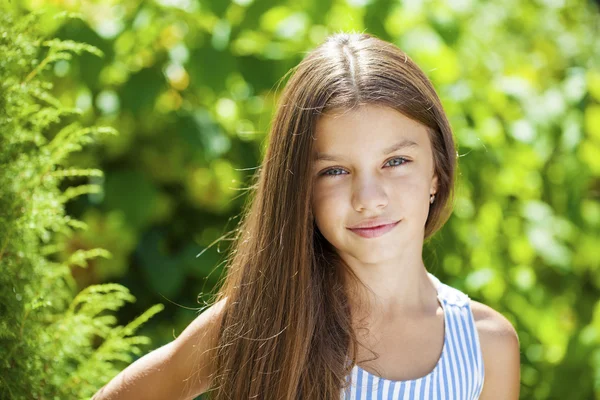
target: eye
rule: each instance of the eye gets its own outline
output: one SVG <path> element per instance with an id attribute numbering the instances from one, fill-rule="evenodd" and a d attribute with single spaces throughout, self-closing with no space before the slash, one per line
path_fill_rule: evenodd
<path id="1" fill-rule="evenodd" d="M 335 176 L 342 175 L 339 173 L 334 173 L 337 171 L 343 171 L 343 169 L 339 168 L 331 168 L 327 170 L 326 170 L 320 174 L 323 176 Z"/>
<path id="2" fill-rule="evenodd" d="M 393 165 L 390 165 L 390 167 L 395 168 L 393 167 L 398 167 L 409 162 L 411 162 L 410 161 L 403 157 L 396 157 L 391 159 L 385 164 L 389 164 L 391 161 Z M 400 161 L 398 164 L 397 161 Z"/>
<path id="3" fill-rule="evenodd" d="M 399 167 L 411 161 L 403 157 L 396 157 L 387 161 L 386 163 L 389 167 L 394 168 Z M 334 167 L 324 171 L 319 175 L 323 176 L 334 177 L 338 176 L 343 175 L 344 170 L 338 167 Z M 393 165 L 388 165 L 391 163 Z"/>

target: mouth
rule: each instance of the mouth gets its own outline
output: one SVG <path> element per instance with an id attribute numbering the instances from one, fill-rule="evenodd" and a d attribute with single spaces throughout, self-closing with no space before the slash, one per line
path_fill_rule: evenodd
<path id="1" fill-rule="evenodd" d="M 355 228 L 353 229 L 347 228 L 351 231 L 359 236 L 366 238 L 372 238 L 381 236 L 390 231 L 397 225 L 402 221 L 396 221 L 396 222 L 388 224 L 367 228 Z"/>

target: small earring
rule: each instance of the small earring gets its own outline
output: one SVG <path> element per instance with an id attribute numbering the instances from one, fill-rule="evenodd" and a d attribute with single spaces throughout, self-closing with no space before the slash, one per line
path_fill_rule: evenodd
<path id="1" fill-rule="evenodd" d="M 430 204 L 433 204 L 435 198 L 435 194 L 430 194 Z"/>

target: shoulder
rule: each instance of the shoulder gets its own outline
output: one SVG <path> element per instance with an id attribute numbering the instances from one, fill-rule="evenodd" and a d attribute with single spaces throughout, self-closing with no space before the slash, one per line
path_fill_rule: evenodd
<path id="1" fill-rule="evenodd" d="M 520 350 L 518 334 L 509 320 L 499 312 L 488 306 L 470 299 L 470 304 L 479 338 L 484 362 L 485 371 L 484 386 L 481 395 L 481 400 L 496 398 L 519 399 L 520 371 Z"/>
<path id="2" fill-rule="evenodd" d="M 212 359 L 217 343 L 218 334 L 220 327 L 219 321 L 224 302 L 219 301 L 208 308 L 195 318 L 176 339 L 140 358 L 121 372 L 95 394 L 92 399 L 166 399 L 191 399 L 208 390 L 211 383 L 211 376 L 213 372 L 213 364 Z"/>
<path id="3" fill-rule="evenodd" d="M 201 312 L 188 326 L 177 339 L 187 336 L 196 336 L 199 334 L 205 335 L 211 333 L 212 331 L 220 321 L 226 304 L 226 298 L 213 304 Z"/>
<path id="4" fill-rule="evenodd" d="M 185 381 L 190 393 L 197 395 L 206 391 L 210 386 L 213 369 L 212 361 L 218 344 L 218 337 L 224 309 L 226 304 L 226 299 L 222 299 L 209 307 L 199 314 L 171 344 L 171 360 L 176 367 L 178 376 Z"/>
<path id="5" fill-rule="evenodd" d="M 490 307 L 482 303 L 470 299 L 470 303 L 478 332 L 479 333 L 492 341 L 500 344 L 505 343 L 518 344 L 518 335 L 512 323 L 502 314 Z"/>

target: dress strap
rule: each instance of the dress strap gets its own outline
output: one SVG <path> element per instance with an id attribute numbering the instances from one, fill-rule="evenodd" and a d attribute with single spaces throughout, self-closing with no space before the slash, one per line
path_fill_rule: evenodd
<path id="1" fill-rule="evenodd" d="M 461 307 L 469 305 L 469 296 L 457 289 L 443 283 L 439 279 L 429 272 L 427 272 L 430 278 L 434 284 L 438 292 L 438 298 L 445 301 L 447 303 L 459 306 Z"/>

